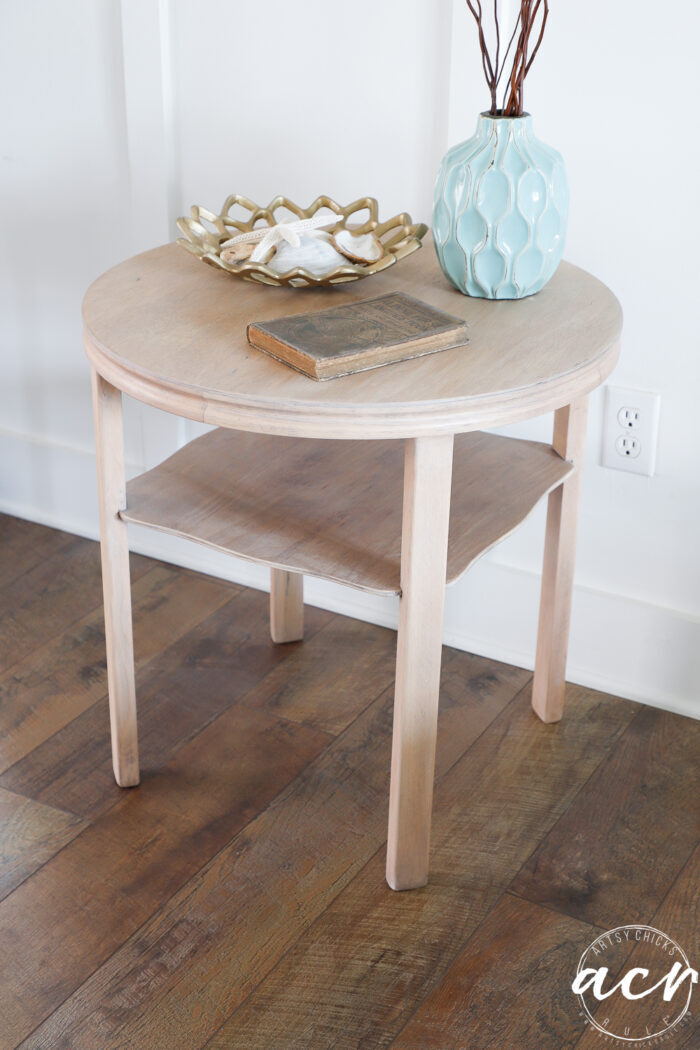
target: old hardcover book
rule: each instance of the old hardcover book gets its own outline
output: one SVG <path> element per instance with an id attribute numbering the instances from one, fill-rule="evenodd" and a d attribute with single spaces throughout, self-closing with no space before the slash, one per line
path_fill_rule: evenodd
<path id="1" fill-rule="evenodd" d="M 289 316 L 247 325 L 247 337 L 250 344 L 297 370 L 317 380 L 324 380 L 389 364 L 468 343 L 466 322 L 429 306 L 421 301 L 402 293 L 391 293 L 377 297 L 312 313 Z"/>

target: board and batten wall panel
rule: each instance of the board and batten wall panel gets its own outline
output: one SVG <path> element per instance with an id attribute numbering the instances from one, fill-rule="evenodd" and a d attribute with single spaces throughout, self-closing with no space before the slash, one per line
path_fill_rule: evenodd
<path id="1" fill-rule="evenodd" d="M 600 467 L 603 390 L 592 397 L 579 534 L 569 674 L 614 690 L 620 670 L 641 697 L 653 694 L 684 697 L 683 709 L 697 715 L 700 710 L 700 473 L 697 462 L 700 416 L 694 409 L 700 392 L 700 325 L 694 304 L 700 273 L 695 246 L 700 236 L 700 212 L 695 205 L 700 146 L 697 136 L 685 136 L 682 111 L 669 104 L 668 84 L 676 99 L 692 99 L 698 75 L 690 43 L 700 29 L 700 7 L 686 2 L 674 8 L 675 16 L 652 25 L 634 18 L 635 5 L 594 0 L 588 4 L 552 4 L 545 41 L 527 84 L 525 104 L 533 116 L 535 134 L 563 152 L 572 190 L 566 257 L 599 275 L 619 295 L 624 311 L 622 354 L 610 384 L 661 393 L 661 417 L 656 474 L 650 479 Z M 467 137 L 475 126 L 476 98 L 484 98 L 480 71 L 461 57 L 473 53 L 473 24 L 454 0 L 448 136 L 450 143 Z M 490 556 L 492 562 L 521 582 L 539 575 L 544 516 L 542 508 Z M 545 439 L 549 422 L 540 418 L 502 432 Z M 629 95 L 638 91 L 638 105 Z"/>
<path id="2" fill-rule="evenodd" d="M 0 7 L 1 179 L 3 213 L 0 264 L 1 325 L 0 427 L 59 443 L 87 448 L 93 443 L 89 385 L 81 343 L 80 306 L 82 290 L 100 270 L 114 264 L 130 250 L 123 226 L 128 212 L 128 171 L 126 154 L 118 2 L 94 4 L 91 0 L 66 0 L 58 5 L 39 0 L 4 1 Z"/>
<path id="3" fill-rule="evenodd" d="M 198 4 L 176 3 L 172 6 L 173 71 L 176 89 L 180 203 L 183 208 L 194 200 L 218 206 L 230 192 L 241 192 L 264 204 L 281 192 L 304 205 L 323 192 L 345 202 L 369 195 L 377 197 L 387 215 L 406 209 L 428 221 L 434 176 L 446 140 L 448 69 L 442 58 L 449 42 L 450 4 L 425 0 L 356 0 L 351 4 L 335 5 L 319 0 L 291 4 L 278 0 L 232 5 L 226 0 L 198 0 Z"/>
<path id="4" fill-rule="evenodd" d="M 469 136 L 486 99 L 472 21 L 462 0 L 360 0 L 352 5 L 266 0 L 0 0 L 0 78 L 4 100 L 0 146 L 4 231 L 0 267 L 0 509 L 95 537 L 97 522 L 89 378 L 80 339 L 80 300 L 90 281 L 122 258 L 175 236 L 174 219 L 194 202 L 217 208 L 229 192 L 240 191 L 264 203 L 280 191 L 306 204 L 322 191 L 345 201 L 369 194 L 379 198 L 383 214 L 405 209 L 429 222 L 433 178 L 446 146 Z M 687 0 L 676 11 L 683 33 L 664 42 L 665 25 L 629 17 L 632 4 L 553 5 L 544 46 L 531 76 L 526 102 L 539 135 L 565 153 L 573 198 L 567 257 L 602 276 L 620 296 L 625 312 L 624 351 L 613 383 L 660 391 L 663 401 L 657 477 L 648 480 L 599 467 L 602 397 L 596 394 L 591 414 L 568 675 L 573 680 L 696 715 L 700 672 L 700 476 L 695 463 L 700 421 L 694 407 L 700 386 L 700 352 L 694 298 L 698 217 L 693 208 L 698 146 L 679 108 L 669 109 L 666 86 L 691 99 L 694 66 L 690 42 L 700 26 L 697 6 Z M 534 650 L 544 514 L 540 507 L 528 522 L 447 592 L 445 641 L 530 667 Z M 202 428 L 127 400 L 127 453 L 132 474 L 157 462 Z M 256 586 L 268 586 L 264 570 L 152 532 L 133 529 L 134 548 Z M 397 603 L 317 581 L 308 581 L 307 600 L 379 623 L 396 625 Z M 552 420 L 538 419 L 509 428 L 507 433 L 548 439 Z M 644 98 L 632 101 L 629 91 L 642 85 Z"/>
<path id="5" fill-rule="evenodd" d="M 670 104 L 666 86 L 672 84 L 674 99 L 692 99 L 697 85 L 697 66 L 683 35 L 700 33 L 700 5 L 677 4 L 673 18 L 660 18 L 654 27 L 633 17 L 635 4 L 593 0 L 585 4 L 552 3 L 545 41 L 527 82 L 525 104 L 532 113 L 535 133 L 560 150 L 566 159 L 572 191 L 566 257 L 601 277 L 619 296 L 624 312 L 622 354 L 610 384 L 660 392 L 662 413 L 656 476 L 650 479 L 600 467 L 603 391 L 593 397 L 576 579 L 589 586 L 698 617 L 700 606 L 700 472 L 696 455 L 700 437 L 700 324 L 695 303 L 700 274 L 696 248 L 700 234 L 700 210 L 696 205 L 700 142 L 697 135 L 684 136 L 685 117 Z M 476 123 L 474 98 L 485 99 L 479 70 L 459 58 L 473 52 L 473 24 L 455 0 L 448 138 L 453 142 L 468 137 Z M 538 553 L 527 526 L 498 555 L 533 571 L 538 571 Z M 532 421 L 516 430 L 522 436 L 543 437 L 544 421 Z M 630 89 L 642 92 L 638 104 L 629 99 Z"/>

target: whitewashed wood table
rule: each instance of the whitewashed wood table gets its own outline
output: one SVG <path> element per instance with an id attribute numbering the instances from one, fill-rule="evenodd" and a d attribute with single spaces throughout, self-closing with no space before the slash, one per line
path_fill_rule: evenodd
<path id="1" fill-rule="evenodd" d="M 540 614 L 532 702 L 538 717 L 550 723 L 562 715 L 577 517 L 588 395 L 610 374 L 618 354 L 622 310 L 612 293 L 593 276 L 565 262 L 542 293 L 521 301 L 490 302 L 464 297 L 446 284 L 430 245 L 370 281 L 321 290 L 272 288 L 237 282 L 169 244 L 133 258 L 104 274 L 88 290 L 84 303 L 85 347 L 93 372 L 113 765 L 118 784 L 129 787 L 139 782 L 127 522 L 139 523 L 268 565 L 271 571 L 271 631 L 274 642 L 298 641 L 303 635 L 303 573 L 379 593 L 400 594 L 386 880 L 393 889 L 417 888 L 427 882 L 445 585 L 460 577 L 472 562 L 517 526 L 544 495 L 549 494 Z M 245 323 L 334 305 L 398 289 L 470 322 L 469 346 L 318 384 L 251 348 L 246 342 Z M 129 484 L 125 482 L 121 392 L 169 412 L 218 426 Z M 552 445 L 486 434 L 482 430 L 555 410 Z"/>

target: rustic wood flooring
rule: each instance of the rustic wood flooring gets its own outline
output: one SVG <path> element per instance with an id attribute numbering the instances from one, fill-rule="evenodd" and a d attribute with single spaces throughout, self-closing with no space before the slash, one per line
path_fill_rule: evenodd
<path id="1" fill-rule="evenodd" d="M 584 1027 L 570 986 L 580 953 L 602 931 L 631 922 L 653 924 L 680 941 L 691 959 L 700 959 L 699 722 L 571 685 L 563 722 L 545 727 L 530 711 L 531 673 L 449 648 L 444 651 L 430 886 L 396 895 L 384 880 L 395 634 L 387 630 L 307 607 L 305 642 L 275 647 L 268 636 L 267 595 L 137 556 L 131 557 L 143 784 L 138 789 L 117 789 L 111 774 L 98 545 L 94 542 L 0 515 L 0 1047 L 40 1050 L 195 1050 L 321 1050 L 325 1047 L 412 1050 L 582 1050 L 602 1044 Z M 700 1033 L 692 1023 L 670 1045 L 675 1050 L 700 1047 Z"/>

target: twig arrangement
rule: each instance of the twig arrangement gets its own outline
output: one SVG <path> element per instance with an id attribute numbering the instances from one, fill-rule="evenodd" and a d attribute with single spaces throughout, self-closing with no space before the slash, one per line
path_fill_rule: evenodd
<path id="1" fill-rule="evenodd" d="M 495 56 L 493 62 L 484 31 L 484 17 L 481 0 L 465 0 L 477 24 L 484 72 L 491 98 L 490 114 L 515 117 L 523 115 L 523 84 L 542 42 L 549 11 L 548 0 L 522 0 L 514 29 L 501 61 L 501 38 L 498 8 L 498 0 L 493 0 L 493 20 L 495 27 Z M 514 41 L 515 47 L 501 110 L 497 106 L 497 92 Z M 539 30 L 534 29 L 539 20 Z M 534 39 L 534 48 L 530 46 Z"/>

